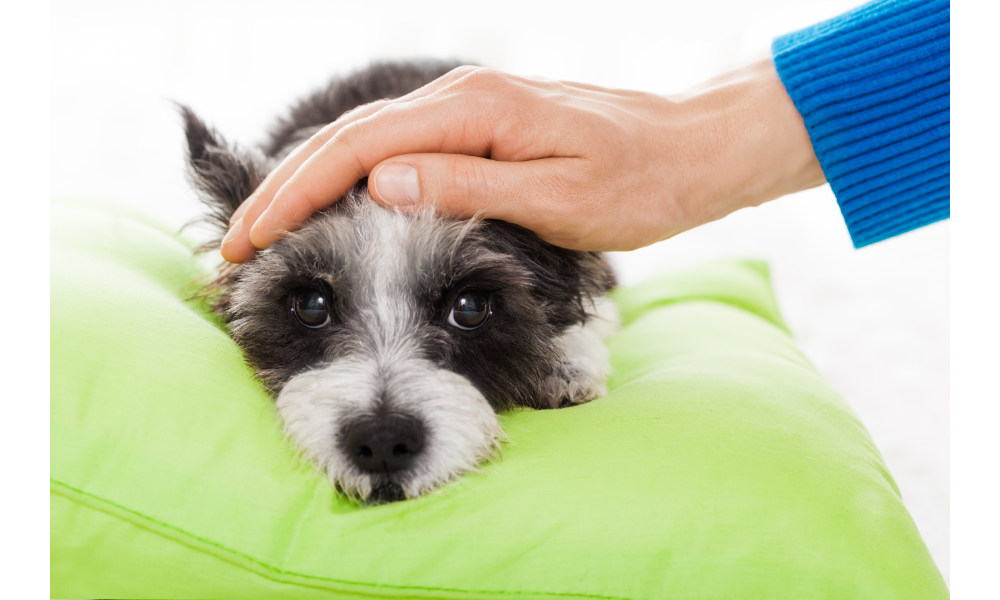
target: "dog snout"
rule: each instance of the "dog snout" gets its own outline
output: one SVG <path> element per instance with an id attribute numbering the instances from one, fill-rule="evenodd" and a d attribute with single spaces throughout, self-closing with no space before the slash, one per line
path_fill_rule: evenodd
<path id="1" fill-rule="evenodd" d="M 345 449 L 352 462 L 363 471 L 382 473 L 391 473 L 405 470 L 411 466 L 424 446 L 424 424 L 414 417 L 402 415 L 391 415 L 354 421 L 346 426 L 344 432 Z"/>

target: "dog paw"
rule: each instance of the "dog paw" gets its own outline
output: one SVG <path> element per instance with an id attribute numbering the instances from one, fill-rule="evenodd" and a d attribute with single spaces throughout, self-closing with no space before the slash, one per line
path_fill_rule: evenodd
<path id="1" fill-rule="evenodd" d="M 550 408 L 560 408 L 585 403 L 607 394 L 606 379 L 609 369 L 606 351 L 603 356 L 592 356 L 567 358 L 556 370 L 546 377 L 545 384 L 545 397 L 546 405 Z"/>
<path id="2" fill-rule="evenodd" d="M 619 321 L 616 306 L 606 298 L 594 300 L 591 316 L 586 322 L 569 328 L 558 341 L 563 357 L 561 362 L 546 378 L 544 385 L 544 401 L 549 408 L 560 408 L 584 403 L 601 397 L 607 394 L 606 380 L 611 371 L 609 353 L 604 342 L 617 329 Z"/>
<path id="3" fill-rule="evenodd" d="M 564 364 L 562 368 L 545 378 L 545 400 L 549 408 L 563 408 L 587 402 L 607 395 L 608 389 L 604 382 L 605 373 L 584 372 L 571 365 Z"/>

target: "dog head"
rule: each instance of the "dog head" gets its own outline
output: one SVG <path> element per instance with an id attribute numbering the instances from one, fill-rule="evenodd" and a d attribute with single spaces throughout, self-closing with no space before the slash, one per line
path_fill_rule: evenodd
<path id="1" fill-rule="evenodd" d="M 498 221 L 458 221 L 439 218 L 430 211 L 408 216 L 373 203 L 363 182 L 331 208 L 321 212 L 246 264 L 224 268 L 215 282 L 214 304 L 261 380 L 272 390 L 288 434 L 342 492 L 356 499 L 376 503 L 418 496 L 471 469 L 497 451 L 502 432 L 494 412 L 519 406 L 547 408 L 589 400 L 603 392 L 608 360 L 593 323 L 601 299 L 614 280 L 601 255 L 555 248 L 521 227 Z M 222 233 L 232 212 L 273 166 L 261 154 L 235 150 L 185 110 L 192 182 L 203 194 Z"/>

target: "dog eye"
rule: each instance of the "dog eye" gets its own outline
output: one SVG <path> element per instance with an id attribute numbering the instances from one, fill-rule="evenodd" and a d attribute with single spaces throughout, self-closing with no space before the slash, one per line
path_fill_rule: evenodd
<path id="1" fill-rule="evenodd" d="M 328 308 L 328 301 L 324 294 L 317 290 L 311 290 L 300 293 L 295 297 L 292 308 L 292 311 L 298 320 L 307 327 L 312 328 L 319 328 L 325 326 L 330 320 Z"/>
<path id="2" fill-rule="evenodd" d="M 449 324 L 464 330 L 470 330 L 475 329 L 483 325 L 491 314 L 488 298 L 483 293 L 476 291 L 469 291 L 461 294 L 455 301 L 448 319 Z"/>

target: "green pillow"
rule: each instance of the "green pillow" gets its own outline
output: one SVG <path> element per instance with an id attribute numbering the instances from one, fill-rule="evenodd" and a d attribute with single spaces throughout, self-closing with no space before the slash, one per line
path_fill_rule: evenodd
<path id="1" fill-rule="evenodd" d="M 500 417 L 511 440 L 499 458 L 434 494 L 400 503 L 361 509 L 340 498 L 284 438 L 272 401 L 255 380 L 223 328 L 192 295 L 205 271 L 171 231 L 119 209 L 76 203 L 53 204 L 51 292 L 51 592 L 54 597 L 407 598 L 943 598 L 949 593 L 869 436 L 858 419 L 794 346 L 776 308 L 764 263 L 721 262 L 667 275 L 615 294 L 626 325 L 610 343 L 615 371 L 607 398 L 577 407 L 547 411 L 519 410 Z"/>

